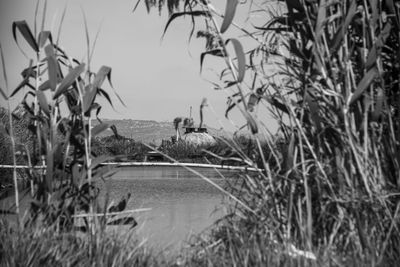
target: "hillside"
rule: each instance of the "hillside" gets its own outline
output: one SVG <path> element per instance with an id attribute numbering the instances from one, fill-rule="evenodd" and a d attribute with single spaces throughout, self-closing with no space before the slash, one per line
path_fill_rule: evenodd
<path id="1" fill-rule="evenodd" d="M 108 124 L 115 125 L 117 129 L 119 134 L 129 138 L 146 143 L 151 143 L 160 144 L 163 139 L 167 139 L 170 140 L 171 136 L 175 135 L 175 131 L 172 122 L 159 122 L 151 120 L 137 120 L 127 119 L 119 120 L 103 119 L 103 122 Z M 227 134 L 217 129 L 208 127 L 208 131 L 211 135 L 216 136 L 226 136 Z M 104 136 L 113 135 L 112 131 L 109 129 L 103 132 L 100 136 Z M 181 135 L 182 133 L 183 135 L 184 129 L 180 128 Z"/>

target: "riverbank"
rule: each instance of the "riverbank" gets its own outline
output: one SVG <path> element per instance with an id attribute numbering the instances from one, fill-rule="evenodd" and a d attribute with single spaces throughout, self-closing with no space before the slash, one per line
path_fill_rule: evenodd
<path id="1" fill-rule="evenodd" d="M 177 167 L 200 168 L 206 168 L 219 169 L 232 170 L 255 171 L 264 171 L 261 169 L 244 166 L 217 165 L 217 164 L 194 163 L 174 162 L 107 162 L 100 165 L 106 165 L 118 167 L 131 166 L 131 167 L 140 166 L 150 166 Z M 0 168 L 9 169 L 14 169 L 12 168 L 21 169 L 27 169 L 31 168 L 36 169 L 45 169 L 47 166 L 32 166 L 32 167 L 25 165 L 0 165 Z"/>

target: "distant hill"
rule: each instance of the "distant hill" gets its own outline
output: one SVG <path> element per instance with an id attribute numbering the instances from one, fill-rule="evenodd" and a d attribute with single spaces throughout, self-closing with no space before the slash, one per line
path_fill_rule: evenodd
<path id="1" fill-rule="evenodd" d="M 103 122 L 111 125 L 115 125 L 117 129 L 119 134 L 129 138 L 146 143 L 154 143 L 159 145 L 163 139 L 171 140 L 171 136 L 175 135 L 174 127 L 172 122 L 159 122 L 151 120 L 139 120 L 125 119 L 119 120 L 103 119 Z M 225 132 L 212 128 L 206 126 L 210 134 L 214 136 L 225 136 L 230 135 Z M 109 129 L 100 134 L 100 136 L 104 136 L 113 135 L 112 131 Z M 184 129 L 180 128 L 181 135 L 184 133 Z M 94 125 L 98 122 L 96 121 Z"/>

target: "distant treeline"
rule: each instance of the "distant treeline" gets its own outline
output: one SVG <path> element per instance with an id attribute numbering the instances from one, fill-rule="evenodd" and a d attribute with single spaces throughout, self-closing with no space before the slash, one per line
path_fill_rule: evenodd
<path id="1" fill-rule="evenodd" d="M 144 161 L 146 154 L 152 150 L 149 146 L 154 148 L 172 158 L 180 162 L 193 163 L 205 163 L 231 165 L 240 165 L 245 164 L 243 156 L 248 158 L 257 163 L 261 166 L 261 156 L 257 153 L 255 148 L 256 144 L 251 137 L 242 135 L 231 139 L 217 139 L 216 145 L 204 146 L 198 146 L 184 141 L 174 142 L 165 139 L 159 147 L 151 143 L 146 146 L 142 142 L 138 142 L 133 139 L 118 135 L 92 138 L 92 152 L 97 156 L 103 155 L 116 156 L 119 161 Z M 265 144 L 266 150 L 264 157 L 270 157 L 269 150 Z M 169 159 L 165 158 L 166 162 Z"/>

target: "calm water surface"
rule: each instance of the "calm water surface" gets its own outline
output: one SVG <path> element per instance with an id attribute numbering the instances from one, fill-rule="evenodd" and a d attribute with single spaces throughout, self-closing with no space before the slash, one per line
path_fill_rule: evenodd
<path id="1" fill-rule="evenodd" d="M 135 231 L 140 240 L 147 240 L 147 244 L 154 248 L 177 248 L 184 244 L 188 237 L 192 234 L 200 233 L 209 226 L 217 219 L 224 215 L 224 210 L 221 203 L 222 199 L 222 193 L 210 184 L 188 171 L 180 167 L 163 167 L 148 166 L 144 167 L 121 167 L 118 172 L 106 183 L 110 198 L 116 201 L 130 192 L 132 195 L 126 209 L 151 208 L 151 211 L 135 214 L 135 218 L 138 222 Z M 216 171 L 212 169 L 199 168 L 198 171 L 218 184 L 223 186 L 224 182 Z M 231 171 L 224 170 L 223 174 L 228 177 L 235 174 Z"/>

